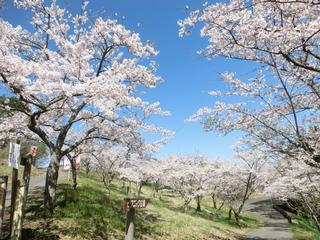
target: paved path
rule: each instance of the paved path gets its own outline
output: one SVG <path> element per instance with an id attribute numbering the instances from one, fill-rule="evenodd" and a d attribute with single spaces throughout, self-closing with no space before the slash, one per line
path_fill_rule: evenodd
<path id="1" fill-rule="evenodd" d="M 45 185 L 45 180 L 46 176 L 44 173 L 43 175 L 35 176 L 31 176 L 29 187 L 29 193 L 30 193 L 37 188 L 46 186 Z M 9 184 L 8 189 L 6 195 L 6 207 L 10 206 L 11 204 L 11 184 Z M 67 172 L 63 171 L 59 171 L 59 179 L 62 179 L 67 177 Z"/>
<path id="2" fill-rule="evenodd" d="M 244 209 L 246 211 L 255 214 L 263 218 L 266 222 L 265 226 L 257 229 L 249 233 L 245 236 L 239 239 L 244 240 L 292 240 L 293 236 L 287 220 L 278 212 L 272 208 L 272 204 L 270 199 L 263 197 L 252 199 L 246 203 Z"/>

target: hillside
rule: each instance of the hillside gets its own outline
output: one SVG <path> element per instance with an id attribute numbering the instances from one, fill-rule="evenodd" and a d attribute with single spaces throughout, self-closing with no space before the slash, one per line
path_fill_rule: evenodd
<path id="1" fill-rule="evenodd" d="M 123 239 L 124 235 L 125 221 L 125 214 L 122 208 L 122 200 L 126 196 L 122 187 L 122 182 L 115 182 L 110 193 L 104 188 L 103 184 L 98 181 L 95 175 L 86 176 L 85 174 L 80 173 L 79 182 L 79 187 L 75 191 L 71 189 L 68 180 L 64 180 L 59 184 L 58 205 L 52 217 L 40 207 L 42 203 L 41 194 L 33 196 L 29 201 L 23 233 L 23 239 L 73 239 L 77 240 L 92 239 Z M 195 205 L 192 205 L 186 213 L 183 213 L 182 207 L 182 201 L 172 193 L 163 191 L 162 195 L 152 199 L 146 209 L 138 209 L 135 222 L 137 239 L 179 240 L 188 239 L 190 240 L 195 239 L 235 239 L 251 229 L 259 226 L 262 223 L 253 217 L 244 214 L 240 229 L 236 224 L 234 220 L 228 221 L 226 209 L 220 210 L 214 210 L 210 205 L 210 199 L 203 199 L 202 212 L 195 212 Z M 143 197 L 149 197 L 153 194 L 149 187 L 143 187 Z"/>

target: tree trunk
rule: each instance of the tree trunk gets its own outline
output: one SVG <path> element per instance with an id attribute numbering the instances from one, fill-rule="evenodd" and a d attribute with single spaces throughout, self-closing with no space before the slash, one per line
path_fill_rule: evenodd
<path id="1" fill-rule="evenodd" d="M 199 212 L 201 211 L 201 203 L 200 205 L 201 199 L 199 195 L 197 197 L 197 206 L 196 211 Z"/>
<path id="2" fill-rule="evenodd" d="M 53 150 L 52 153 L 51 161 L 47 169 L 46 178 L 44 201 L 44 204 L 51 212 L 52 213 L 56 203 L 56 192 L 58 176 L 59 173 L 60 161 L 61 158 L 57 156 L 57 155 Z"/>
<path id="3" fill-rule="evenodd" d="M 240 226 L 240 217 L 243 207 L 245 203 L 248 199 L 252 192 L 251 190 L 252 184 L 252 173 L 250 173 L 247 180 L 246 185 L 245 193 L 243 197 L 240 205 L 237 211 L 234 211 L 236 210 L 232 208 L 232 209 L 234 213 L 237 224 Z"/>
<path id="4" fill-rule="evenodd" d="M 75 160 L 71 158 L 69 158 L 69 159 L 71 163 L 72 174 L 73 188 L 75 190 L 77 186 L 77 172 Z"/>
<path id="5" fill-rule="evenodd" d="M 86 175 L 88 175 L 90 171 L 90 165 L 88 164 L 86 164 Z"/>
<path id="6" fill-rule="evenodd" d="M 222 201 L 222 202 L 218 209 L 221 210 L 224 205 L 225 201 Z"/>
<path id="7" fill-rule="evenodd" d="M 108 176 L 104 173 L 102 173 L 102 180 L 105 187 L 107 190 L 109 188 L 108 181 Z"/>
<path id="8" fill-rule="evenodd" d="M 309 209 L 309 214 L 311 215 L 312 219 L 314 222 L 318 230 L 320 231 L 320 224 L 316 215 L 314 212 L 314 211 L 310 205 L 306 198 L 305 199 L 301 193 L 301 196 L 304 202 L 307 207 L 308 211 Z"/>
<path id="9" fill-rule="evenodd" d="M 232 216 L 232 210 L 233 209 L 229 208 L 228 219 L 229 220 L 231 220 Z"/>
<path id="10" fill-rule="evenodd" d="M 184 204 L 184 208 L 183 212 L 186 213 L 188 209 L 188 203 L 186 203 Z"/>
<path id="11" fill-rule="evenodd" d="M 283 209 L 281 207 L 277 205 L 273 204 L 273 208 L 281 214 L 287 219 L 290 224 L 292 224 L 292 219 L 288 213 Z"/>
<path id="12" fill-rule="evenodd" d="M 319 232 L 320 230 L 320 224 L 316 215 L 314 214 L 312 214 L 312 218 L 314 222 L 315 223 L 318 230 Z"/>
<path id="13" fill-rule="evenodd" d="M 187 212 L 189 203 L 192 201 L 188 198 L 189 199 L 184 199 L 184 207 L 183 212 Z"/>
<path id="14" fill-rule="evenodd" d="M 138 198 L 139 198 L 141 194 L 142 186 L 144 184 L 140 183 L 138 189 Z"/>
<path id="15" fill-rule="evenodd" d="M 237 223 L 238 226 L 240 226 L 240 214 L 238 214 L 238 213 L 234 211 L 235 219 Z"/>
<path id="16" fill-rule="evenodd" d="M 211 198 L 212 197 L 213 208 L 216 209 L 217 209 L 217 205 L 215 197 L 215 194 L 212 194 Z"/>

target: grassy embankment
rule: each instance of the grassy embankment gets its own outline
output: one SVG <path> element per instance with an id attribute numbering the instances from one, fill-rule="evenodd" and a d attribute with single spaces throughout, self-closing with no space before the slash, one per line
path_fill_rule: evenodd
<path id="1" fill-rule="evenodd" d="M 294 240 L 320 240 L 320 233 L 316 226 L 308 220 L 300 216 L 294 215 L 293 218 L 293 224 L 291 225 L 292 233 L 293 231 Z"/>
<path id="2" fill-rule="evenodd" d="M 71 189 L 68 180 L 62 180 L 58 193 L 58 205 L 52 217 L 40 207 L 42 201 L 39 194 L 39 199 L 35 196 L 29 202 L 24 226 L 23 239 L 71 239 L 75 240 L 94 239 L 124 239 L 125 214 L 122 208 L 122 202 L 125 195 L 121 182 L 115 182 L 110 193 L 106 191 L 102 183 L 99 182 L 95 175 L 86 176 L 80 172 L 79 185 L 76 191 Z M 262 225 L 260 221 L 251 216 L 244 214 L 240 229 L 233 220 L 227 221 L 227 209 L 217 210 L 212 209 L 210 199 L 203 199 L 202 212 L 195 212 L 195 205 L 191 205 L 190 209 L 184 214 L 182 210 L 182 200 L 172 193 L 167 192 L 162 194 L 161 199 L 157 198 L 152 199 L 146 209 L 138 209 L 135 222 L 137 239 L 172 240 L 231 239 L 235 239 L 251 229 Z M 150 197 L 152 194 L 151 188 L 143 187 L 143 197 Z"/>

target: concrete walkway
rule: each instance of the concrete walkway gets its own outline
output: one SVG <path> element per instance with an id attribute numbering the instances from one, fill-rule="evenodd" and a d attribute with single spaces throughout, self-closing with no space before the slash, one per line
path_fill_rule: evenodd
<path id="1" fill-rule="evenodd" d="M 270 199 L 263 197 L 251 199 L 246 204 L 243 210 L 251 213 L 263 218 L 266 222 L 265 226 L 264 226 L 249 233 L 245 236 L 240 238 L 242 240 L 292 240 L 293 236 L 287 220 L 278 212 L 272 208 L 272 203 Z"/>
<path id="2" fill-rule="evenodd" d="M 45 182 L 46 176 L 44 173 L 43 175 L 33 176 L 31 176 L 29 187 L 29 193 L 32 193 L 32 191 L 39 187 L 41 188 L 45 186 Z M 9 184 L 8 189 L 6 195 L 6 202 L 5 206 L 7 207 L 11 205 L 11 184 Z M 63 171 L 59 171 L 59 179 L 62 179 L 67 177 L 67 172 Z"/>

